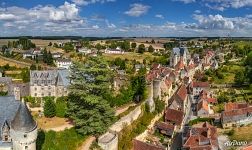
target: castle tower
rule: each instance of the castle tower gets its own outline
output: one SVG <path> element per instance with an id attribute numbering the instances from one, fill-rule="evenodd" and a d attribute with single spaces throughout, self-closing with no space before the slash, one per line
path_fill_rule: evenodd
<path id="1" fill-rule="evenodd" d="M 153 97 L 153 81 L 147 84 L 147 87 L 148 91 L 147 89 L 148 93 L 147 104 L 149 105 L 150 111 L 150 112 L 154 112 L 155 110 L 155 103 Z"/>
<path id="2" fill-rule="evenodd" d="M 16 114 L 14 118 L 11 122 L 10 131 L 10 135 L 12 139 L 13 145 L 13 150 L 36 150 L 37 129 L 37 124 L 33 119 L 25 103 L 21 103 Z"/>
<path id="3" fill-rule="evenodd" d="M 155 99 L 159 99 L 157 98 L 161 99 L 161 80 L 159 79 L 154 79 L 153 82 L 153 98 Z"/>

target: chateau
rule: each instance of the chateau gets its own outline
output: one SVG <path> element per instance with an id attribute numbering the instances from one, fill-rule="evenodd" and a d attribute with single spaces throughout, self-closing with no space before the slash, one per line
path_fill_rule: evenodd
<path id="1" fill-rule="evenodd" d="M 46 70 L 44 71 L 31 71 L 30 74 L 30 93 L 32 97 L 39 97 L 54 96 L 56 97 L 67 96 L 68 92 L 67 88 L 70 84 L 70 80 L 68 79 L 69 75 L 69 71 L 67 70 Z"/>
<path id="2" fill-rule="evenodd" d="M 22 101 L 15 100 L 14 96 L 8 96 L 6 97 L 0 97 L 0 104 L 1 102 L 0 109 L 0 150 L 36 150 L 37 130 L 37 124 L 33 119 L 25 103 L 21 102 Z"/>

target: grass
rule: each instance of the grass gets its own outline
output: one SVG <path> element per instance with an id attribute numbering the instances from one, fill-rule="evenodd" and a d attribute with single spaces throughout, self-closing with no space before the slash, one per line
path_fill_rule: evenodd
<path id="1" fill-rule="evenodd" d="M 228 132 L 227 132 L 231 140 L 243 141 L 247 141 L 248 143 L 252 142 L 252 125 L 250 124 L 251 125 L 236 128 L 232 129 Z"/>
<path id="2" fill-rule="evenodd" d="M 82 143 L 85 139 L 86 137 L 79 134 L 78 134 L 74 128 L 70 128 L 72 129 L 68 129 L 61 132 L 47 131 L 49 132 L 39 131 L 38 135 L 37 144 L 37 150 L 76 150 Z"/>
<path id="3" fill-rule="evenodd" d="M 134 60 L 142 62 L 144 58 L 145 59 L 148 60 L 152 60 L 156 57 L 158 58 L 159 56 L 154 56 L 150 53 L 146 53 L 142 54 L 131 52 L 127 52 L 123 54 L 104 54 L 102 55 L 106 57 L 105 58 L 109 60 L 113 60 L 117 58 L 132 60 Z"/>
<path id="4" fill-rule="evenodd" d="M 53 128 L 69 124 L 69 120 L 66 118 L 53 117 L 53 118 L 40 117 L 36 117 L 36 120 L 38 124 L 38 127 L 42 129 L 46 129 Z M 35 112 L 34 116 L 38 115 Z"/>
<path id="5" fill-rule="evenodd" d="M 242 70 L 246 70 L 245 69 L 242 65 L 236 64 L 235 64 L 229 63 L 231 64 L 224 65 L 220 68 L 219 69 L 221 73 L 222 75 L 223 73 L 224 78 L 222 79 L 220 79 L 216 77 L 214 79 L 214 83 L 218 84 L 233 83 L 234 83 L 235 75 L 238 71 Z"/>

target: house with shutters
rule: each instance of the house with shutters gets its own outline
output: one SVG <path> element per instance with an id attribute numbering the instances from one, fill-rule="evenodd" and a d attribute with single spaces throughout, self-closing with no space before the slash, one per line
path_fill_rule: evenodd
<path id="1" fill-rule="evenodd" d="M 30 95 L 33 97 L 40 97 L 53 96 L 57 97 L 66 96 L 68 95 L 68 86 L 70 85 L 69 72 L 68 70 L 47 70 L 39 71 L 35 70 L 30 72 Z"/>

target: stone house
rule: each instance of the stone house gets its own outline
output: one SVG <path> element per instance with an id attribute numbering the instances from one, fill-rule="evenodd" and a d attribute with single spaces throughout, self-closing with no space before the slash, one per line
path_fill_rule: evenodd
<path id="1" fill-rule="evenodd" d="M 209 91 L 210 87 L 210 84 L 207 82 L 201 82 L 193 81 L 191 86 L 192 90 L 192 95 L 196 98 L 197 98 L 202 90 Z"/>
<path id="2" fill-rule="evenodd" d="M 211 125 L 207 122 L 205 122 L 193 126 L 193 127 L 186 130 L 183 135 L 182 139 L 183 147 L 182 149 L 185 150 L 193 150 L 191 149 L 200 150 L 219 150 L 217 128 Z"/>
<path id="3" fill-rule="evenodd" d="M 0 149 L 3 150 L 36 150 L 37 130 L 37 124 L 33 119 L 30 112 L 27 107 L 25 103 L 22 102 L 17 100 L 16 101 L 14 97 L 10 97 L 9 96 L 5 97 L 0 97 L 0 104 L 1 102 L 0 109 Z"/>
<path id="4" fill-rule="evenodd" d="M 68 70 L 46 70 L 42 71 L 31 71 L 30 74 L 30 93 L 32 97 L 40 97 L 53 96 L 57 97 L 66 96 L 68 95 L 68 86 L 70 85 L 69 72 Z"/>
<path id="5" fill-rule="evenodd" d="M 225 109 L 221 114 L 221 119 L 222 127 L 225 128 L 236 126 L 245 125 L 252 123 L 252 106 L 247 105 L 249 104 L 241 103 L 229 103 L 225 104 Z"/>
<path id="6" fill-rule="evenodd" d="M 181 85 L 173 96 L 170 98 L 168 106 L 173 109 L 178 110 L 185 112 L 186 112 L 187 109 L 190 104 L 190 101 L 188 99 L 188 93 L 187 89 L 185 85 Z"/>

